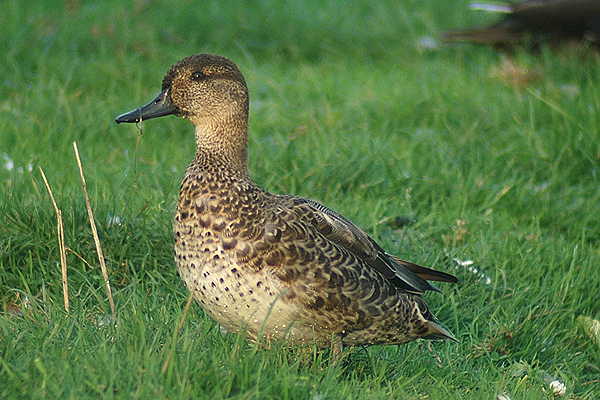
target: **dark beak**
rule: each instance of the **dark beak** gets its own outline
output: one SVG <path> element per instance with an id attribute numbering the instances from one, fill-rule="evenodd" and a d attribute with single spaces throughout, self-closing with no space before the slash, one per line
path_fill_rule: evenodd
<path id="1" fill-rule="evenodd" d="M 173 114 L 177 111 L 177 107 L 173 105 L 168 94 L 168 88 L 157 95 L 157 97 L 148 104 L 142 107 L 121 115 L 116 118 L 115 120 L 117 124 L 122 123 L 136 123 L 141 121 Z"/>

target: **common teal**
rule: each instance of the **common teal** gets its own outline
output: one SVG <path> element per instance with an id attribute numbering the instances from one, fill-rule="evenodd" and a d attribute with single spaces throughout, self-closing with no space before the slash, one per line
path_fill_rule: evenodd
<path id="1" fill-rule="evenodd" d="M 217 322 L 231 332 L 244 331 L 249 339 L 268 344 L 271 340 L 285 338 L 298 343 L 314 343 L 321 347 L 332 346 L 338 352 L 345 346 L 380 344 L 402 344 L 419 338 L 456 340 L 449 332 L 438 324 L 422 297 L 426 290 L 440 291 L 427 280 L 457 283 L 454 276 L 410 263 L 387 253 L 366 233 L 340 214 L 314 201 L 296 196 L 272 194 L 262 189 L 250 178 L 247 162 L 249 95 L 243 75 L 231 60 L 217 55 L 202 54 L 184 58 L 169 69 L 162 82 L 162 91 L 148 104 L 116 118 L 116 122 L 137 122 L 170 114 L 189 119 L 195 126 L 196 153 L 184 175 L 174 222 L 175 258 L 179 274 L 202 308 Z"/>

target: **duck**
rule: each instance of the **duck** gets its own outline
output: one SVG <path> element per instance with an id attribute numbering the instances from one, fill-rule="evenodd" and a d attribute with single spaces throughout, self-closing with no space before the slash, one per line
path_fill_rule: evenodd
<path id="1" fill-rule="evenodd" d="M 245 79 L 235 63 L 226 57 L 210 54 L 199 54 L 184 58 L 170 67 L 164 77 L 160 93 L 149 103 L 117 117 L 115 123 L 140 123 L 145 120 L 171 115 L 188 119 L 195 127 L 195 156 L 185 172 L 180 188 L 173 225 L 175 261 L 179 275 L 195 299 L 208 315 L 229 332 L 241 334 L 248 340 L 268 346 L 277 341 L 287 340 L 296 344 L 332 349 L 338 354 L 346 346 L 369 345 L 399 345 L 418 339 L 458 341 L 452 334 L 438 323 L 423 298 L 425 291 L 440 291 L 431 281 L 458 283 L 456 276 L 408 262 L 388 253 L 363 230 L 329 207 L 303 197 L 270 193 L 257 185 L 250 176 L 248 168 L 249 93 Z"/>
<path id="2" fill-rule="evenodd" d="M 490 44 L 499 49 L 513 52 L 515 48 L 522 47 L 532 50 L 539 50 L 541 43 L 548 42 L 556 49 L 561 44 L 580 42 L 598 46 L 600 39 L 600 2 L 596 0 L 527 0 L 515 3 L 500 4 L 496 2 L 488 3 L 473 3 L 471 8 L 504 14 L 502 19 L 492 25 L 485 27 L 448 31 L 441 34 L 441 40 L 448 42 L 466 41 L 481 44 Z"/>

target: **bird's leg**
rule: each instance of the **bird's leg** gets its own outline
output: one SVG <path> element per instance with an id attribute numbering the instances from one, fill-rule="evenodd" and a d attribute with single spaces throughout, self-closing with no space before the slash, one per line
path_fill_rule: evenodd
<path id="1" fill-rule="evenodd" d="M 341 359 L 343 355 L 343 349 L 342 334 L 334 334 L 333 338 L 332 339 L 332 344 L 331 353 L 332 355 L 331 360 L 333 365 L 337 364 Z"/>

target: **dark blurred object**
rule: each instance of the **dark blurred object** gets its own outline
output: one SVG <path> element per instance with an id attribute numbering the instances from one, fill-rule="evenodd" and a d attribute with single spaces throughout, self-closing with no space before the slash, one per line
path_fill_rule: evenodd
<path id="1" fill-rule="evenodd" d="M 417 219 L 406 216 L 397 216 L 393 217 L 390 217 L 383 221 L 386 225 L 393 229 L 398 229 L 406 227 L 412 225 L 417 221 L 415 220 Z"/>
<path id="2" fill-rule="evenodd" d="M 445 41 L 465 41 L 486 44 L 492 44 L 501 48 L 507 48 L 520 45 L 529 45 L 534 47 L 543 42 L 554 44 L 566 42 L 586 40 L 592 42 L 597 46 L 600 42 L 600 0 L 530 0 L 515 4 L 500 5 L 496 3 L 488 4 L 472 4 L 471 8 L 508 13 L 500 22 L 488 27 L 444 32 L 440 38 Z"/>

